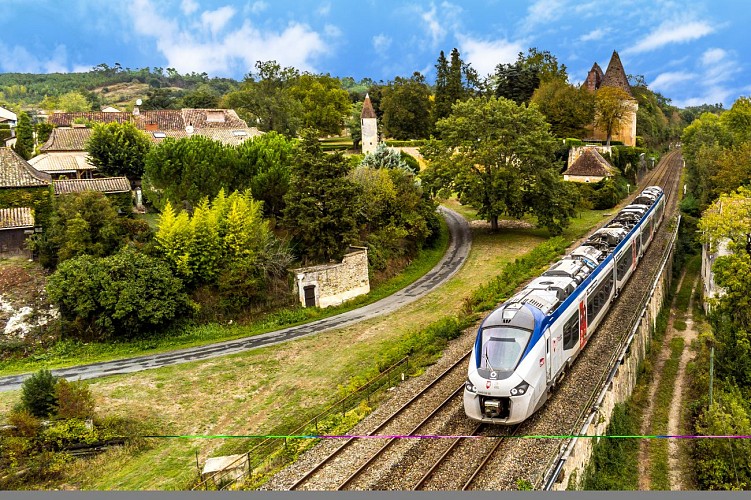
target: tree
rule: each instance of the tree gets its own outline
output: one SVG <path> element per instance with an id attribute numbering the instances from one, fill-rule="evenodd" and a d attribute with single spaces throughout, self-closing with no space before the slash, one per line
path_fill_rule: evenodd
<path id="1" fill-rule="evenodd" d="M 220 98 L 219 94 L 207 84 L 202 84 L 192 91 L 184 95 L 180 100 L 180 107 L 184 108 L 209 109 L 218 107 Z"/>
<path id="2" fill-rule="evenodd" d="M 412 171 L 407 164 L 402 158 L 399 151 L 389 147 L 384 143 L 379 143 L 375 150 L 365 156 L 360 164 L 362 166 L 372 168 L 399 169 L 407 171 Z"/>
<path id="3" fill-rule="evenodd" d="M 290 188 L 285 198 L 286 206 L 284 212 L 283 226 L 289 230 L 292 235 L 296 251 L 303 260 L 309 262 L 327 262 L 332 259 L 340 259 L 356 235 L 356 224 L 355 213 L 358 201 L 359 189 L 346 177 L 351 169 L 348 161 L 339 153 L 331 155 L 322 152 L 320 144 L 311 131 L 306 131 L 298 148 L 297 157 L 293 167 Z"/>
<path id="4" fill-rule="evenodd" d="M 173 90 L 158 88 L 152 88 L 147 91 L 146 98 L 141 105 L 141 109 L 146 110 L 175 109 L 176 107 L 177 95 Z"/>
<path id="5" fill-rule="evenodd" d="M 541 83 L 547 83 L 555 80 L 567 82 L 566 66 L 558 64 L 557 58 L 548 51 L 540 51 L 535 48 L 529 48 L 527 54 L 520 52 L 515 63 L 499 64 L 493 77 L 495 82 L 495 96 L 513 100 L 518 104 L 529 102 L 534 92 Z"/>
<path id="6" fill-rule="evenodd" d="M 38 122 L 35 127 L 37 136 L 37 144 L 43 145 L 49 138 L 51 134 L 53 129 L 55 128 L 53 124 L 46 122 Z"/>
<path id="7" fill-rule="evenodd" d="M 401 140 L 428 138 L 432 130 L 430 90 L 425 81 L 424 77 L 416 71 L 409 80 L 398 76 L 388 87 L 384 88 L 381 106 L 383 113 L 383 125 L 388 136 Z"/>
<path id="8" fill-rule="evenodd" d="M 45 369 L 41 369 L 23 382 L 21 390 L 21 406 L 35 417 L 42 418 L 46 418 L 53 414 L 56 408 L 55 387 L 57 383 L 57 378 L 53 376 L 49 370 Z"/>
<path id="9" fill-rule="evenodd" d="M 436 70 L 435 90 L 434 111 L 436 119 L 446 118 L 450 113 L 453 102 L 447 88 L 447 84 L 449 72 L 449 68 L 448 61 L 443 51 L 440 51 L 439 57 L 435 66 Z"/>
<path id="10" fill-rule="evenodd" d="M 125 231 L 120 217 L 109 199 L 102 192 L 87 192 L 61 195 L 55 199 L 54 207 L 44 239 L 38 245 L 41 263 L 48 267 L 55 267 L 58 263 L 83 254 L 99 257 L 110 255 L 118 250 L 125 242 Z"/>
<path id="11" fill-rule="evenodd" d="M 126 176 L 132 181 L 143 177 L 146 156 L 152 146 L 148 137 L 130 122 L 122 123 L 95 123 L 92 133 L 86 146 L 91 162 L 104 174 L 112 176 Z"/>
<path id="12" fill-rule="evenodd" d="M 437 73 L 435 85 L 435 100 L 434 115 L 436 120 L 447 117 L 451 112 L 451 107 L 456 101 L 465 100 L 475 94 L 480 85 L 478 75 L 470 65 L 462 61 L 458 49 L 454 48 L 450 55 L 450 64 L 441 50 L 436 66 Z"/>
<path id="13" fill-rule="evenodd" d="M 91 111 L 92 104 L 82 93 L 73 91 L 74 92 L 68 92 L 60 96 L 57 100 L 57 108 L 66 112 L 78 112 Z"/>
<path id="14" fill-rule="evenodd" d="M 72 419 L 70 418 L 84 419 L 91 418 L 94 413 L 95 404 L 90 390 L 88 384 L 82 381 L 70 382 L 64 378 L 60 378 L 55 385 L 56 417 L 63 419 Z"/>
<path id="15" fill-rule="evenodd" d="M 435 193 L 449 194 L 456 193 L 462 203 L 470 204 L 478 210 L 478 214 L 491 222 L 493 230 L 498 230 L 498 217 L 504 214 L 519 218 L 528 213 L 535 215 L 540 226 L 547 227 L 552 234 L 559 234 L 573 215 L 576 197 L 563 182 L 554 159 L 556 140 L 551 134 L 542 114 L 534 106 L 518 105 L 507 99 L 473 99 L 455 104 L 452 115 L 436 124 L 443 140 L 431 142 L 422 149 L 430 164 L 423 175 L 424 183 Z"/>
<path id="16" fill-rule="evenodd" d="M 34 145 L 33 128 L 28 114 L 24 112 L 20 112 L 18 115 L 18 123 L 16 129 L 16 142 L 13 148 L 16 153 L 26 160 L 30 159 L 33 155 Z"/>
<path id="17" fill-rule="evenodd" d="M 178 318 L 186 315 L 193 310 L 192 303 L 184 291 L 182 281 L 174 276 L 166 262 L 142 254 L 126 246 L 117 254 L 102 258 L 83 255 L 62 263 L 49 278 L 47 288 L 48 297 L 59 308 L 62 318 L 69 321 L 81 337 L 96 340 L 115 337 L 131 337 L 161 330 Z"/>
<path id="18" fill-rule="evenodd" d="M 363 102 L 356 102 L 351 105 L 351 111 L 349 117 L 346 122 L 346 126 L 349 130 L 353 143 L 353 149 L 359 150 L 362 137 L 362 124 L 361 119 L 363 104 Z"/>
<path id="19" fill-rule="evenodd" d="M 607 139 L 607 144 L 609 147 L 613 132 L 625 123 L 628 114 L 632 107 L 631 98 L 627 92 L 619 88 L 606 86 L 597 90 L 595 97 L 595 127 L 599 128 L 605 131 Z"/>
<path id="20" fill-rule="evenodd" d="M 592 123 L 594 118 L 594 96 L 584 88 L 573 86 L 560 79 L 553 79 L 540 85 L 534 92 L 531 100 L 545 116 L 551 127 L 551 132 L 558 137 L 565 138 L 573 137 L 578 138 L 583 137 L 586 127 Z"/>
<path id="21" fill-rule="evenodd" d="M 320 134 L 336 135 L 340 134 L 346 117 L 351 109 L 348 92 L 341 88 L 341 83 L 336 79 L 328 75 L 314 75 L 306 73 L 296 78 L 290 89 L 290 95 L 300 103 L 302 111 L 302 126 L 314 129 Z"/>
<path id="22" fill-rule="evenodd" d="M 262 62 L 258 61 L 255 66 L 257 72 L 246 75 L 244 82 L 239 90 L 227 94 L 221 101 L 222 107 L 235 109 L 242 118 L 252 125 L 256 125 L 263 131 L 275 131 L 288 136 L 296 136 L 301 122 L 302 108 L 300 104 L 291 94 L 290 89 L 300 74 L 293 67 L 283 68 L 275 61 Z"/>

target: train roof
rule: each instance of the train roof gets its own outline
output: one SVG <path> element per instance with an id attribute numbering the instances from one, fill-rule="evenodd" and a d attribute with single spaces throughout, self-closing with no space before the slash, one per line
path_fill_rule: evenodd
<path id="1" fill-rule="evenodd" d="M 607 224 L 590 235 L 584 243 L 575 249 L 568 255 L 555 263 L 539 277 L 535 279 L 490 315 L 482 325 L 487 326 L 503 324 L 504 310 L 509 312 L 505 315 L 511 318 L 525 305 L 532 306 L 546 315 L 553 313 L 568 297 L 572 295 L 594 270 L 610 256 L 619 244 L 627 238 L 629 234 L 659 198 L 663 192 L 661 188 L 653 185 L 642 191 L 632 204 L 624 208 Z M 507 322 L 511 326 L 515 326 Z"/>

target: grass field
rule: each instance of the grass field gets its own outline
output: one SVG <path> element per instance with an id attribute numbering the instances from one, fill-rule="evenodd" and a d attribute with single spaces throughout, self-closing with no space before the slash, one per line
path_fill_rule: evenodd
<path id="1" fill-rule="evenodd" d="M 132 374 L 99 379 L 91 382 L 100 414 L 121 414 L 157 422 L 164 434 L 263 435 L 283 422 L 293 420 L 304 410 L 323 407 L 339 397 L 340 389 L 382 360 L 384 353 L 408 341 L 416 332 L 443 317 L 458 316 L 470 293 L 499 275 L 507 264 L 528 253 L 547 238 L 546 231 L 531 229 L 502 231 L 495 234 L 483 228 L 473 230 L 473 246 L 468 261 L 454 278 L 438 290 L 386 317 L 375 318 L 352 326 L 245 353 Z M 78 462 L 63 479 L 68 485 L 85 489 L 179 489 L 189 486 L 196 477 L 196 459 L 200 463 L 219 451 L 247 449 L 254 442 L 225 439 L 164 439 L 151 439 L 150 448 L 133 455 L 120 451 L 108 452 L 88 462 Z M 563 236 L 573 240 L 603 217 L 599 212 L 589 212 L 584 219 L 575 221 Z M 19 395 L 15 393 L 0 393 L 0 413 L 7 412 Z"/>

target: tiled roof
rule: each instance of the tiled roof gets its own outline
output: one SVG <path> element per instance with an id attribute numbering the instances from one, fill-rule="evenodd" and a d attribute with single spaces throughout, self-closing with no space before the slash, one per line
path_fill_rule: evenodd
<path id="1" fill-rule="evenodd" d="M 33 166 L 38 171 L 50 173 L 64 173 L 87 170 L 94 170 L 97 168 L 89 163 L 88 164 L 86 152 L 75 152 L 71 153 L 44 153 L 29 160 L 29 164 Z"/>
<path id="2" fill-rule="evenodd" d="M 613 175 L 613 168 L 598 151 L 592 148 L 587 148 L 582 153 L 562 175 L 586 176 L 608 177 Z"/>
<path id="3" fill-rule="evenodd" d="M 138 115 L 127 112 L 96 112 L 54 113 L 48 117 L 48 121 L 59 127 L 69 127 L 77 119 L 82 119 L 88 121 L 105 123 L 116 122 L 120 123 L 131 122 L 138 128 L 145 131 L 169 131 L 180 130 L 184 131 L 186 126 L 193 126 L 195 130 L 209 128 L 223 128 L 228 129 L 247 128 L 247 124 L 241 120 L 235 111 L 230 109 L 194 109 L 186 108 L 179 110 L 150 110 L 140 111 Z"/>
<path id="4" fill-rule="evenodd" d="M 230 130 L 226 129 L 202 129 L 196 132 L 196 133 L 210 138 L 214 140 L 219 141 L 226 145 L 238 145 L 248 139 L 262 135 L 262 133 L 257 128 L 253 127 L 249 128 L 244 127 Z"/>
<path id="5" fill-rule="evenodd" d="M 0 229 L 7 229 L 31 227 L 34 227 L 34 217 L 30 208 L 5 208 L 0 210 Z"/>
<path id="6" fill-rule="evenodd" d="M 49 175 L 36 170 L 26 161 L 12 150 L 8 148 L 0 148 L 0 188 L 32 187 L 49 185 L 51 180 Z"/>
<path id="7" fill-rule="evenodd" d="M 618 53 L 614 51 L 604 76 L 601 86 L 606 86 L 620 88 L 625 91 L 631 96 L 633 96 L 626 74 L 620 59 Z"/>
<path id="8" fill-rule="evenodd" d="M 88 128 L 54 128 L 48 140 L 40 147 L 40 151 L 44 152 L 59 151 L 84 151 L 86 148 L 86 143 L 91 136 L 92 130 Z"/>
<path id="9" fill-rule="evenodd" d="M 370 118 L 375 118 L 377 117 L 375 112 L 370 97 L 369 99 L 369 94 L 366 94 L 361 115 L 361 119 Z"/>
<path id="10" fill-rule="evenodd" d="M 113 177 L 109 178 L 83 179 L 58 180 L 53 182 L 55 195 L 74 193 L 78 193 L 88 191 L 97 191 L 105 193 L 118 193 L 130 191 L 130 183 L 126 177 Z"/>

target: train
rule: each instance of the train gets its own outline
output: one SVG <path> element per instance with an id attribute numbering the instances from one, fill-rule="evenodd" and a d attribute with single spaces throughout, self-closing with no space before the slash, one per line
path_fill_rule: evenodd
<path id="1" fill-rule="evenodd" d="M 488 315 L 480 325 L 472 351 L 463 396 L 464 411 L 470 419 L 486 423 L 510 425 L 522 422 L 539 410 L 568 371 L 602 321 L 611 305 L 637 267 L 664 217 L 665 195 L 661 187 L 649 186 L 604 226 L 596 231 L 580 245 Z"/>

